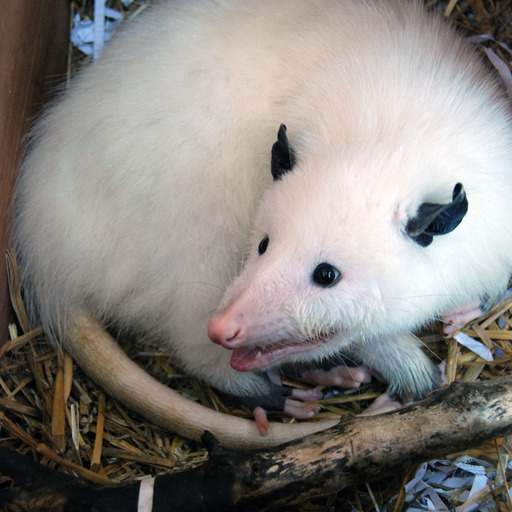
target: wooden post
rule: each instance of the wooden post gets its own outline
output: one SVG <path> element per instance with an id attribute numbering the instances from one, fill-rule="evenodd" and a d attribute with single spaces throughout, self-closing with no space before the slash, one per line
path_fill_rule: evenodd
<path id="1" fill-rule="evenodd" d="M 70 2 L 66 0 L 0 0 L 0 256 L 0 347 L 7 338 L 7 326 L 12 317 L 7 286 L 5 263 L 5 252 L 8 244 L 9 230 L 9 209 L 16 168 L 19 163 L 23 148 L 22 141 L 30 125 L 30 121 L 36 116 L 44 102 L 51 96 L 50 92 L 63 82 L 66 75 L 70 18 Z"/>

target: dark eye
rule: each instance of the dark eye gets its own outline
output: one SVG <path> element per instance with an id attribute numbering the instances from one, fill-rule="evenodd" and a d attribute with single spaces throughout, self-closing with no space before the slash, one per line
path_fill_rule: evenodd
<path id="1" fill-rule="evenodd" d="M 259 242 L 258 251 L 259 255 L 261 255 L 265 253 L 267 249 L 269 242 L 269 237 L 264 237 L 266 238 L 262 239 L 260 243 Z"/>
<path id="2" fill-rule="evenodd" d="M 333 285 L 340 279 L 341 275 L 340 271 L 330 264 L 326 263 L 321 263 L 315 268 L 313 275 L 313 279 L 315 283 L 321 286 L 326 287 Z"/>

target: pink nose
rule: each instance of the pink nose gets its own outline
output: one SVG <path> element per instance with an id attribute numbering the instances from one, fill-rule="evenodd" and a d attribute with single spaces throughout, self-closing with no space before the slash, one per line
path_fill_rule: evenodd
<path id="1" fill-rule="evenodd" d="M 235 349 L 243 345 L 247 337 L 246 332 L 242 325 L 234 320 L 228 310 L 213 317 L 208 324 L 208 336 L 213 342 L 221 345 L 228 349 Z"/>

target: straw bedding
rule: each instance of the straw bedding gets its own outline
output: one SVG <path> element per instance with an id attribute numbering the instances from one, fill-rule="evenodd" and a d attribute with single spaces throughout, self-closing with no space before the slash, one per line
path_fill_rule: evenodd
<path id="1" fill-rule="evenodd" d="M 199 465 L 208 458 L 205 449 L 200 445 L 153 426 L 108 397 L 75 366 L 69 356 L 55 352 L 47 342 L 40 328 L 29 328 L 23 310 L 19 289 L 14 255 L 9 254 L 9 277 L 13 304 L 20 322 L 11 326 L 10 339 L 0 349 L 0 443 L 32 457 L 51 468 L 77 475 L 95 482 L 123 482 L 143 476 L 174 472 Z M 438 328 L 422 335 L 422 339 L 437 361 L 446 361 L 446 375 L 449 382 L 457 379 L 468 382 L 510 374 L 512 357 L 512 298 L 510 297 L 466 329 L 465 333 L 478 342 L 493 355 L 493 361 L 487 361 L 454 340 L 443 339 Z M 509 0 L 489 0 L 447 1 L 427 0 L 427 8 L 441 11 L 470 36 L 486 34 L 484 44 L 487 54 L 497 56 L 503 64 L 502 75 L 512 70 L 510 49 L 512 45 L 512 6 Z M 406 509 L 404 485 L 415 473 L 417 467 L 404 467 L 402 475 L 392 475 L 384 482 L 363 485 L 314 503 L 304 504 L 303 511 L 351 510 L 399 510 Z M 173 364 L 172 355 L 134 339 L 125 341 L 126 349 L 132 358 L 160 381 L 178 390 L 190 399 L 228 413 L 248 416 L 245 411 L 233 408 L 222 402 L 213 390 L 179 373 Z M 322 402 L 321 417 L 353 415 L 365 408 L 384 389 L 379 384 L 372 384 L 355 391 L 333 390 L 331 397 Z M 473 457 L 490 463 L 488 471 L 500 471 L 509 487 L 512 483 L 512 472 L 503 470 L 512 454 L 511 439 L 500 439 L 469 453 Z M 150 1 L 138 0 L 125 7 L 119 1 L 106 3 L 110 6 L 124 12 L 125 16 L 137 15 Z M 482 499 L 494 498 L 496 510 L 512 510 L 512 501 L 508 492 L 494 497 L 489 486 Z M 84 17 L 93 15 L 92 0 L 73 1 L 74 8 Z M 462 505 L 457 500 L 467 488 L 455 490 L 450 500 L 444 499 L 448 507 Z M 72 59 L 74 71 L 85 60 L 74 50 Z M 9 478 L 0 476 L 0 486 L 11 486 Z M 451 454 L 447 446 L 446 461 L 455 460 L 459 454 Z M 415 503 L 407 506 L 421 508 L 419 495 Z M 287 418 L 275 417 L 277 421 L 291 421 Z M 5 510 L 20 510 L 6 506 Z"/>

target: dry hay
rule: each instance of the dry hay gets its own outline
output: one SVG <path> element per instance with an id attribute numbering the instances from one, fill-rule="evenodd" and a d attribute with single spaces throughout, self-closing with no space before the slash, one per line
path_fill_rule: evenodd
<path id="1" fill-rule="evenodd" d="M 148 475 L 155 475 L 183 470 L 203 463 L 208 455 L 202 446 L 150 424 L 107 396 L 75 366 L 69 356 L 56 353 L 46 340 L 40 328 L 29 330 L 22 308 L 13 258 L 10 254 L 10 281 L 14 305 L 19 319 L 18 327 L 11 326 L 11 339 L 0 350 L 0 444 L 13 448 L 56 470 L 69 472 L 96 482 L 122 482 Z M 439 333 L 439 329 L 423 335 L 422 340 L 437 361 L 445 361 L 448 382 L 458 379 L 466 382 L 510 374 L 512 355 L 512 297 L 508 299 L 464 330 L 468 335 L 480 341 L 492 352 L 494 360 L 489 363 L 452 339 L 446 340 Z M 512 6 L 509 0 L 495 0 L 441 1 L 426 1 L 427 7 L 447 13 L 456 25 L 471 35 L 488 34 L 492 36 L 485 44 L 493 49 L 510 66 L 505 45 L 512 48 Z M 160 381 L 178 390 L 190 399 L 228 413 L 248 416 L 245 411 L 233 408 L 222 402 L 214 391 L 195 380 L 180 374 L 173 365 L 171 355 L 143 344 L 140 340 L 127 340 L 124 345 L 131 357 Z M 390 511 L 403 509 L 403 485 L 414 475 L 415 467 L 405 467 L 402 475 L 390 475 L 388 481 L 343 491 L 343 496 L 334 496 L 303 506 L 304 511 L 352 510 L 370 510 L 385 506 Z M 322 402 L 321 417 L 352 415 L 362 411 L 384 388 L 376 384 L 370 384 L 355 390 L 335 390 L 335 395 Z M 469 455 L 489 462 L 497 468 L 506 463 L 512 453 L 510 439 L 501 439 L 471 451 Z M 125 11 L 127 16 L 138 14 L 150 1 L 138 0 L 125 9 L 119 0 L 106 5 Z M 489 496 L 495 499 L 497 510 L 512 510 L 510 498 L 506 493 L 499 497 L 493 496 L 489 488 Z M 85 15 L 92 14 L 92 0 L 73 2 L 75 9 Z M 0 486 L 10 486 L 9 478 L 0 476 Z M 454 459 L 458 454 L 450 454 L 447 446 L 447 459 Z M 504 479 L 511 486 L 512 478 L 509 472 Z M 13 511 L 18 509 L 7 506 L 4 510 Z M 397 495 L 398 499 L 390 504 L 391 498 Z M 290 419 L 275 417 L 276 421 Z"/>

